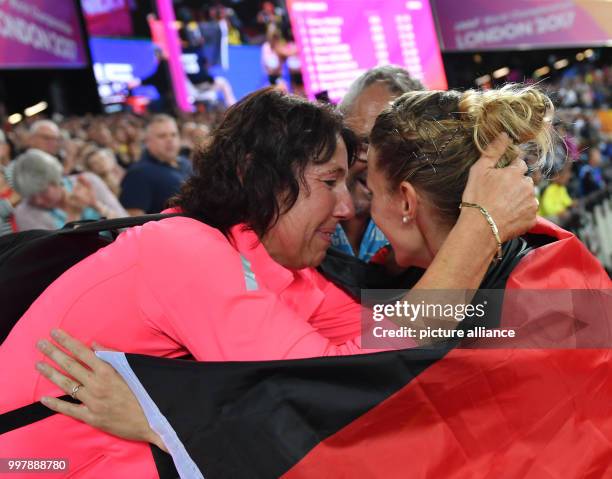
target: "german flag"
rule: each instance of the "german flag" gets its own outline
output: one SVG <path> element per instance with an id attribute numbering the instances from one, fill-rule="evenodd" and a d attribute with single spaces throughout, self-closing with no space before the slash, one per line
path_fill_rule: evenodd
<path id="1" fill-rule="evenodd" d="M 250 363 L 198 363 L 128 355 L 129 364 L 205 478 L 318 478 L 323 477 L 396 478 L 555 478 L 612 477 L 612 354 L 608 349 L 557 350 L 487 350 L 443 349 L 393 351 L 361 356 Z M 157 421 L 148 416 L 154 428 Z"/>

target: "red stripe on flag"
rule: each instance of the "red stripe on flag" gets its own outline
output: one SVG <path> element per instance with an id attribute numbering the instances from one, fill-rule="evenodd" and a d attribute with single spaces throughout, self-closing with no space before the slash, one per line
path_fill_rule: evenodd
<path id="1" fill-rule="evenodd" d="M 488 478 L 553 479 L 612 477 L 612 352 L 608 350 L 454 350 L 384 402 L 319 444 L 283 477 L 287 479 L 332 477 L 337 478 Z"/>

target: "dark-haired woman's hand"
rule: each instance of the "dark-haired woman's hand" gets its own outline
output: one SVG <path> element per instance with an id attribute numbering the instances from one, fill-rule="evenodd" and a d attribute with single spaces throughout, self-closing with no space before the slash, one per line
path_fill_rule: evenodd
<path id="1" fill-rule="evenodd" d="M 53 362 L 55 367 L 60 369 L 69 375 L 63 374 L 53 367 L 43 362 L 36 364 L 39 372 L 67 393 L 71 395 L 83 403 L 79 405 L 51 397 L 41 397 L 41 402 L 53 411 L 72 417 L 103 431 L 125 439 L 149 442 L 165 450 L 165 446 L 158 435 L 151 429 L 140 405 L 126 383 L 114 369 L 95 355 L 94 351 L 61 330 L 55 330 L 51 333 L 55 341 L 74 356 L 74 358 L 66 354 L 51 342 L 46 340 L 40 340 L 37 345 L 38 349 Z M 73 390 L 78 386 L 75 394 Z"/>
<path id="2" fill-rule="evenodd" d="M 503 133 L 490 144 L 480 158 L 471 168 L 467 184 L 461 201 L 477 204 L 485 208 L 498 226 L 500 238 L 504 242 L 525 233 L 535 225 L 538 206 L 533 181 L 530 177 L 526 176 L 527 166 L 523 159 L 517 158 L 509 166 L 502 168 L 495 167 L 501 157 L 511 143 L 507 134 Z M 464 208 L 461 214 L 478 216 L 478 212 L 471 208 Z M 479 217 L 476 221 L 482 221 Z"/>

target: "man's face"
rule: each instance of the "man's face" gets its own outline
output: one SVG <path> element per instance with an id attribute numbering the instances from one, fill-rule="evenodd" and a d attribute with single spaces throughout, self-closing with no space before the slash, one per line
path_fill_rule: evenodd
<path id="1" fill-rule="evenodd" d="M 90 157 L 88 161 L 88 164 L 91 171 L 102 177 L 112 172 L 117 166 L 116 161 L 112 153 L 107 150 L 99 150 Z"/>
<path id="2" fill-rule="evenodd" d="M 161 162 L 172 164 L 176 162 L 180 149 L 180 138 L 178 128 L 176 124 L 173 120 L 161 121 L 152 124 L 148 127 L 146 135 L 146 147 L 151 154 Z"/>
<path id="3" fill-rule="evenodd" d="M 59 129 L 57 126 L 49 124 L 50 125 L 45 124 L 38 127 L 36 131 L 31 134 L 29 140 L 29 146 L 43 151 L 53 156 L 57 157 L 59 153 L 61 145 L 61 134 Z"/>
<path id="4" fill-rule="evenodd" d="M 112 147 L 114 142 L 112 134 L 110 130 L 106 125 L 102 124 L 96 124 L 90 128 L 89 133 L 90 139 L 97 143 L 101 146 L 106 147 Z"/>
<path id="5" fill-rule="evenodd" d="M 42 191 L 30 197 L 29 200 L 30 204 L 36 207 L 44 209 L 51 209 L 59 207 L 64 197 L 65 191 L 61 185 L 57 184 L 50 184 Z"/>
<path id="6" fill-rule="evenodd" d="M 589 153 L 589 164 L 594 167 L 598 167 L 601 166 L 602 162 L 601 158 L 601 154 L 597 146 L 596 146 L 592 148 L 592 149 Z"/>
<path id="7" fill-rule="evenodd" d="M 358 136 L 361 144 L 356 161 L 350 169 L 347 181 L 348 187 L 354 203 L 356 216 L 370 215 L 371 195 L 366 185 L 367 171 L 367 162 L 368 138 L 377 117 L 389 104 L 395 97 L 384 84 L 374 83 L 365 89 L 356 99 L 350 112 L 346 117 L 347 126 Z"/>

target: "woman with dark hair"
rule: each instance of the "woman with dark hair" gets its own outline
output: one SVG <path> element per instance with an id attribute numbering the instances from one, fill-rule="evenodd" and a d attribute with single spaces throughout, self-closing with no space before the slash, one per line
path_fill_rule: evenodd
<path id="1" fill-rule="evenodd" d="M 85 342 L 96 340 L 118 350 L 171 358 L 189 355 L 200 361 L 247 360 L 310 357 L 359 353 L 360 306 L 313 269 L 323 260 L 338 222 L 352 216 L 353 208 L 345 179 L 353 153 L 353 139 L 334 110 L 268 89 L 253 93 L 231 108 L 203 151 L 195 161 L 195 173 L 172 203 L 182 215 L 127 230 L 115 242 L 68 270 L 41 295 L 13 329 L 0 349 L 0 362 L 13 365 L 0 380 L 0 412 L 6 412 L 29 404 L 35 399 L 59 394 L 57 387 L 39 380 L 33 366 L 41 357 L 29 345 L 52 328 L 63 327 Z M 68 457 L 71 472 L 82 477 L 154 477 L 155 467 L 148 445 L 117 439 L 60 415 L 0 435 L 0 446 L 7 457 Z M 526 231 L 534 223 L 536 207 L 532 185 L 524 176 L 526 165 L 496 171 L 487 166 L 505 150 L 506 140 L 497 139 L 471 174 L 478 187 L 466 189 L 466 199 L 486 206 L 497 222 L 504 240 Z M 449 236 L 450 243 L 415 288 L 468 289 L 478 286 L 494 253 L 496 243 L 482 218 L 465 210 Z M 68 393 L 86 401 L 94 391 L 71 381 Z M 148 439 L 164 446 L 154 433 Z M 39 370 L 52 373 L 39 363 Z"/>

